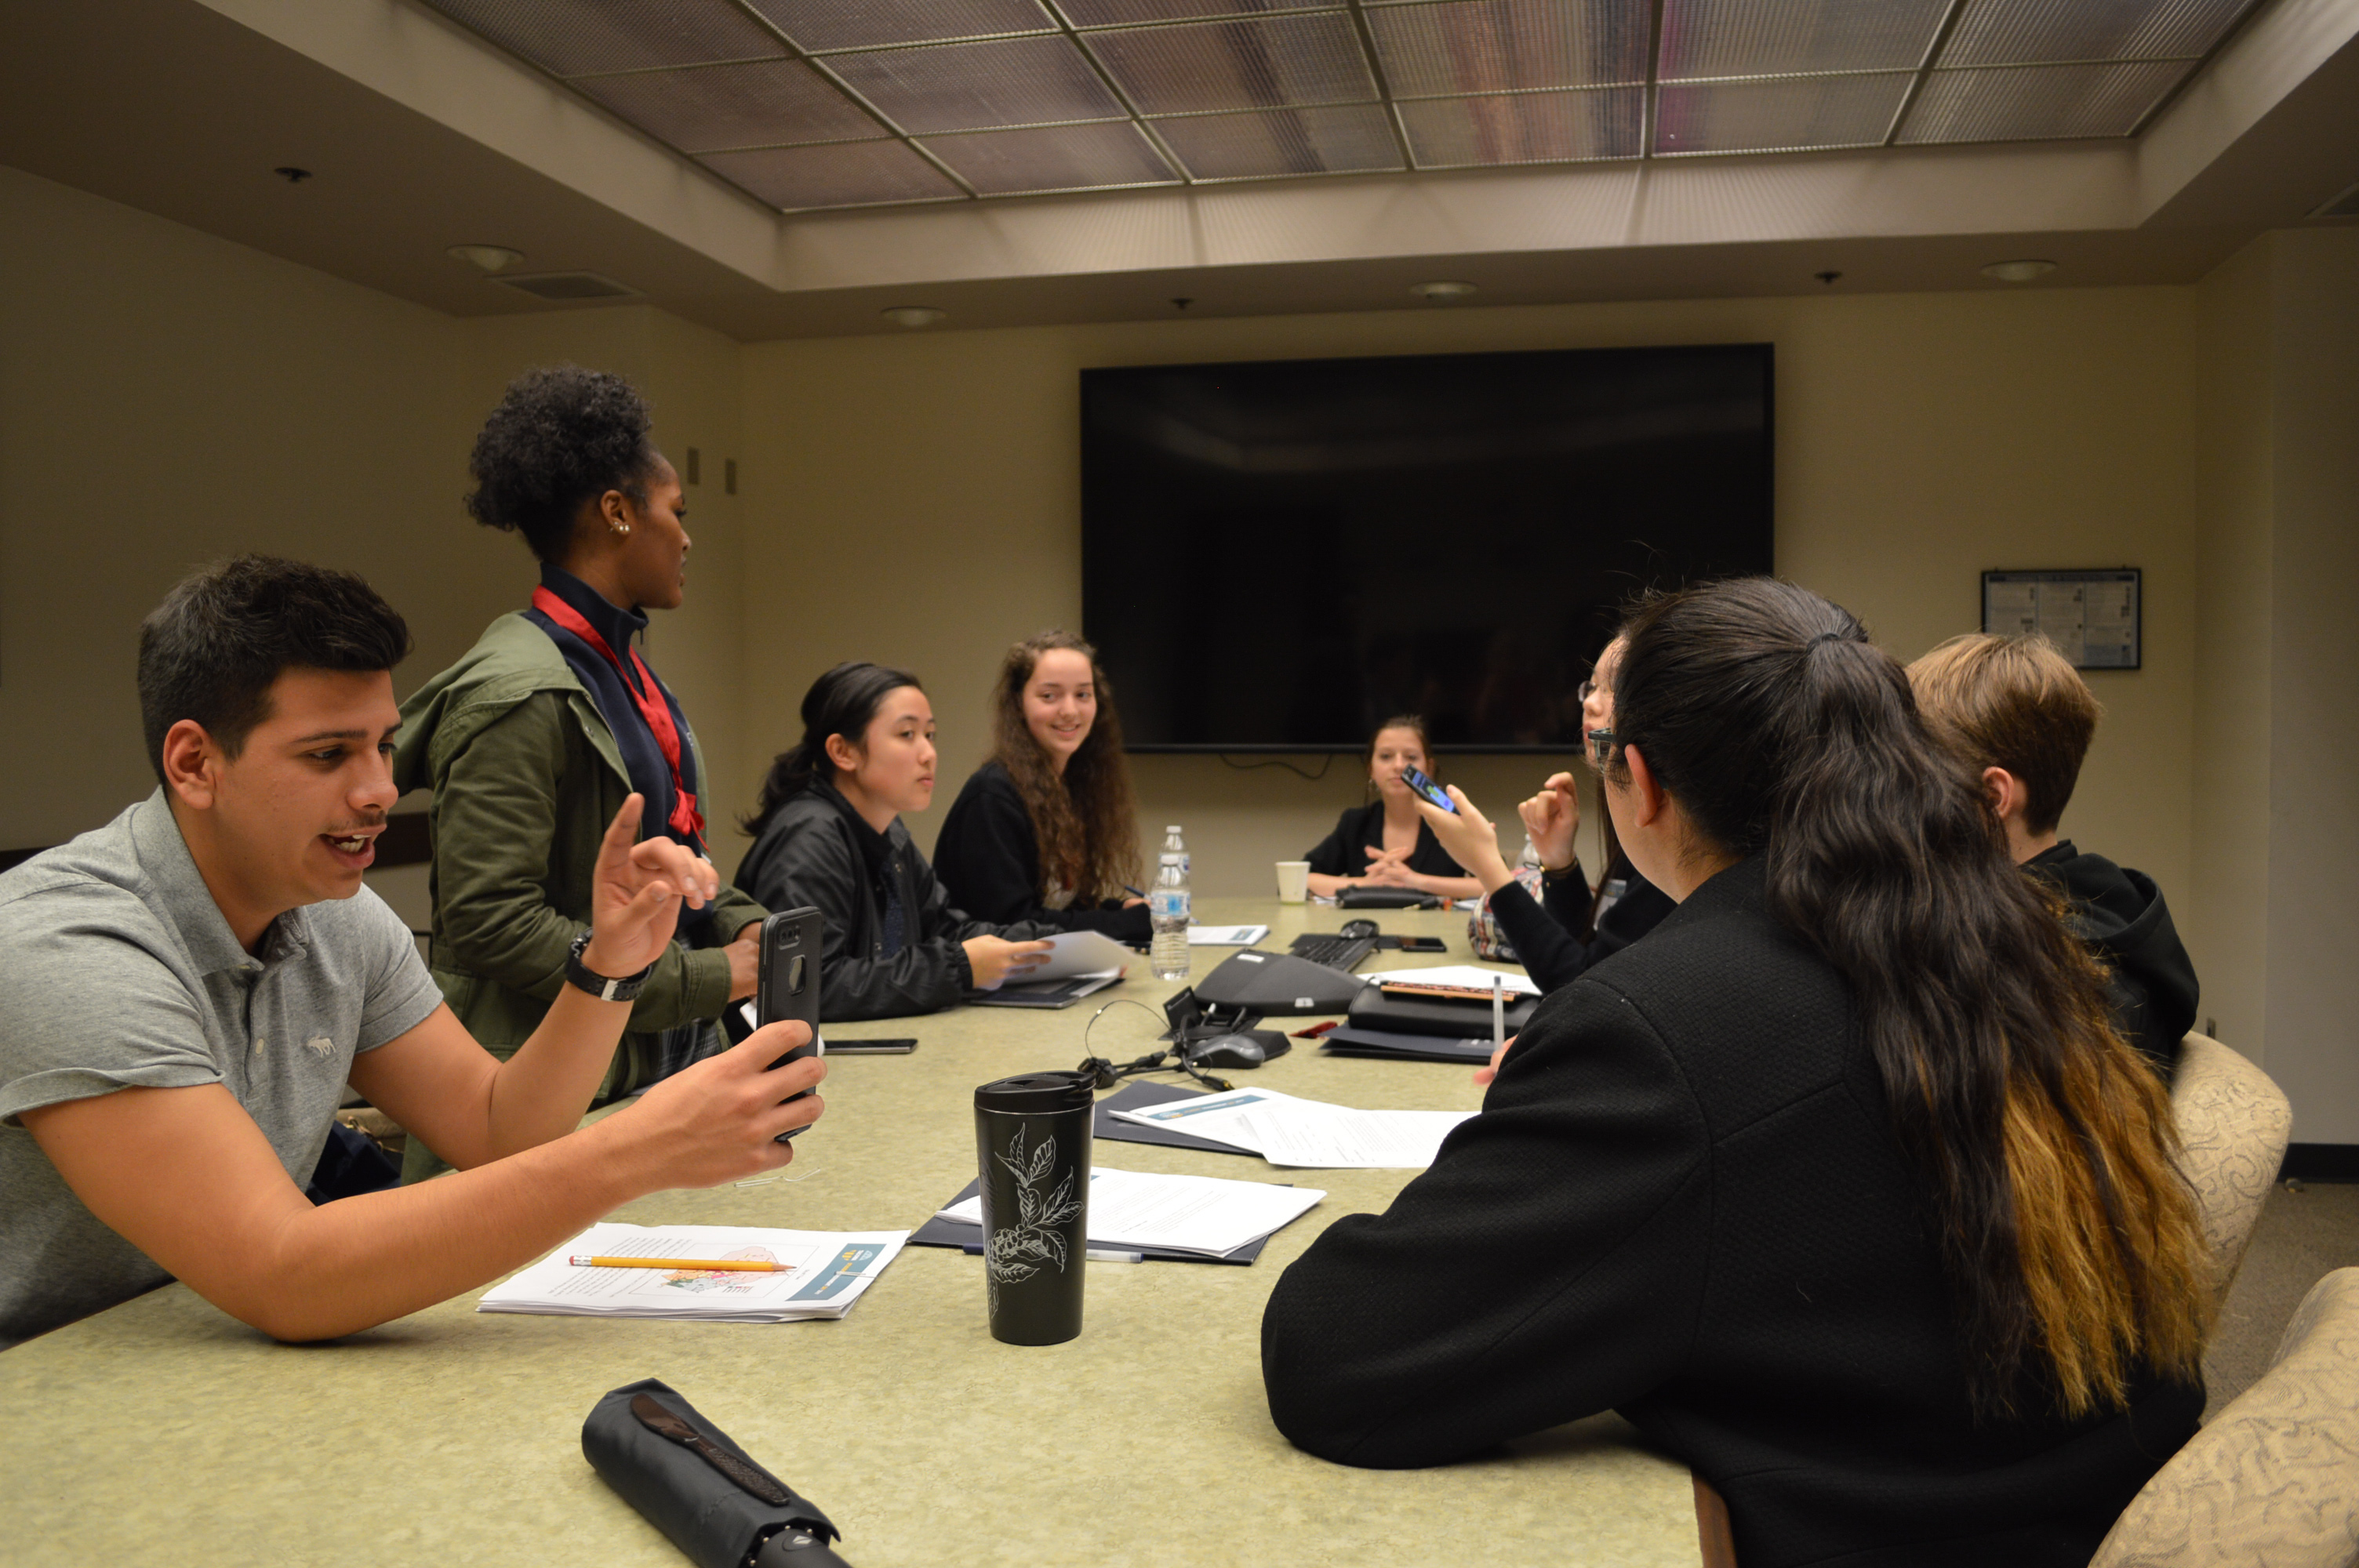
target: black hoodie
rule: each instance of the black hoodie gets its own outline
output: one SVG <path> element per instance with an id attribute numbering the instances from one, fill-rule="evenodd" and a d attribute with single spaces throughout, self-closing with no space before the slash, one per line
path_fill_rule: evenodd
<path id="1" fill-rule="evenodd" d="M 2173 1075 L 2183 1036 L 2195 1026 L 2199 996 L 2198 978 L 2156 882 L 2140 871 L 2120 867 L 2102 856 L 2081 853 L 2070 839 L 2061 841 L 2023 864 L 2060 886 L 2071 904 L 2071 921 L 2076 933 L 2112 973 L 2111 998 L 2117 1025 L 2130 1043 L 2156 1064 L 2167 1080 Z"/>

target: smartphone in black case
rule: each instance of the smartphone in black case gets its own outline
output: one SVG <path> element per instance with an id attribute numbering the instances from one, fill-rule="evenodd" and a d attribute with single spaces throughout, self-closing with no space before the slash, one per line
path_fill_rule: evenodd
<path id="1" fill-rule="evenodd" d="M 800 1057 L 824 1054 L 824 1044 L 820 1035 L 820 964 L 823 928 L 821 912 L 807 907 L 771 914 L 761 925 L 757 962 L 756 1027 L 789 1021 L 802 1021 L 811 1030 L 812 1043 L 790 1051 L 770 1065 L 773 1070 Z M 778 1135 L 777 1141 L 789 1141 L 803 1129 L 796 1129 Z"/>

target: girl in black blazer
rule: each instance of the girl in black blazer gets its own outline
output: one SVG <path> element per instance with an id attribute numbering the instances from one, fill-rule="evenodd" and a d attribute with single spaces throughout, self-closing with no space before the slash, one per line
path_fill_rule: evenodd
<path id="1" fill-rule="evenodd" d="M 1386 720 L 1372 737 L 1363 759 L 1375 798 L 1366 805 L 1343 811 L 1333 832 L 1307 853 L 1310 892 L 1331 899 L 1347 888 L 1364 885 L 1409 889 L 1455 899 L 1477 896 L 1481 888 L 1443 849 L 1414 808 L 1414 795 L 1403 779 L 1405 768 L 1432 773 L 1429 742 L 1421 718 L 1405 714 Z"/>
<path id="2" fill-rule="evenodd" d="M 2165 1091 L 2108 1022 L 2103 982 L 2041 891 L 2014 870 L 1970 782 L 1927 736 L 1900 670 L 1843 611 L 1787 583 L 1745 579 L 1658 599 L 1633 618 L 1612 728 L 1591 737 L 1623 848 L 1678 907 L 1655 931 L 1549 996 L 1486 1073 L 1487 1101 L 1384 1215 L 1340 1218 L 1279 1280 L 1264 1318 L 1263 1367 L 1274 1421 L 1297 1444 L 1336 1461 L 1379 1467 L 1434 1465 L 1614 1407 L 1725 1497 L 1745 1568 L 2084 1565 L 2119 1510 L 2198 1424 L 2207 1269 L 2191 1197 L 2172 1165 Z"/>

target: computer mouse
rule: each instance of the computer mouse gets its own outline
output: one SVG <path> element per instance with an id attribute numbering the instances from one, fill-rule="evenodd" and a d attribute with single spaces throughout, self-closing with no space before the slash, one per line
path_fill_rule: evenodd
<path id="1" fill-rule="evenodd" d="M 1191 1048 L 1190 1058 L 1197 1065 L 1207 1067 L 1252 1068 L 1263 1065 L 1270 1056 L 1283 1054 L 1291 1046 L 1286 1036 L 1272 1030 L 1227 1033 L 1204 1040 Z M 1275 1038 L 1277 1049 L 1269 1049 L 1268 1042 Z"/>
<path id="2" fill-rule="evenodd" d="M 1380 935 L 1380 929 L 1376 922 L 1363 918 L 1356 918 L 1344 923 L 1339 928 L 1338 935 L 1346 939 L 1371 939 Z"/>

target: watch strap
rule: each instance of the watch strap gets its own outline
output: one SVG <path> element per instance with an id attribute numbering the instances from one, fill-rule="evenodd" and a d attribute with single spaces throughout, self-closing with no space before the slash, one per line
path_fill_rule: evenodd
<path id="1" fill-rule="evenodd" d="M 630 977 L 616 978 L 599 975 L 586 966 L 583 957 L 594 933 L 586 928 L 576 935 L 569 950 L 566 967 L 566 979 L 573 986 L 603 1001 L 629 1001 L 635 1000 L 652 973 L 652 964 Z"/>

